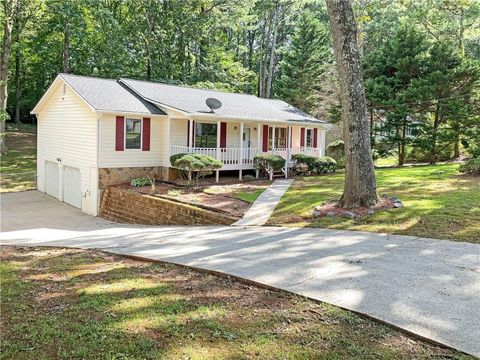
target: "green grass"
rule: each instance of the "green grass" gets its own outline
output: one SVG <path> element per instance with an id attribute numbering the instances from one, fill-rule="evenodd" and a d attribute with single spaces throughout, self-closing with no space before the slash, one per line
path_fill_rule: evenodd
<path id="1" fill-rule="evenodd" d="M 1 289 L 1 309 L 0 328 L 2 336 L 0 358 L 33 360 L 52 359 L 316 359 L 439 359 L 443 358 L 466 359 L 470 358 L 454 351 L 430 345 L 384 325 L 330 305 L 321 304 L 281 292 L 262 289 L 171 265 L 136 261 L 95 251 L 53 248 L 32 248 L 2 247 L 0 251 Z"/>
<path id="2" fill-rule="evenodd" d="M 434 166 L 419 166 L 400 168 L 376 169 L 378 191 L 380 195 L 398 196 L 404 202 L 404 207 L 400 209 L 391 209 L 380 211 L 370 216 L 363 216 L 354 220 L 338 217 L 324 217 L 315 222 L 310 218 L 313 208 L 321 203 L 342 196 L 344 173 L 338 173 L 333 175 L 298 178 L 281 200 L 270 220 L 270 224 L 289 224 L 304 226 L 391 233 L 480 243 L 480 179 L 458 174 L 458 164 L 445 164 Z"/>
<path id="3" fill-rule="evenodd" d="M 266 189 L 257 189 L 251 192 L 241 192 L 233 193 L 233 195 L 234 197 L 247 202 L 249 203 L 253 203 L 260 195 Z"/>
<path id="4" fill-rule="evenodd" d="M 34 188 L 35 184 L 36 158 L 36 139 L 35 128 L 31 126 L 21 126 L 19 127 L 11 127 L 7 128 L 6 143 L 7 152 L 1 156 L 0 167 L 0 181 L 1 187 L 0 192 L 21 191 Z"/>

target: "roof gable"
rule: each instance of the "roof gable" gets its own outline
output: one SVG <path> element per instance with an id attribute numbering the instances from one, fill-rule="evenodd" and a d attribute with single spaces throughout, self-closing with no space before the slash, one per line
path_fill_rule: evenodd
<path id="1" fill-rule="evenodd" d="M 51 89 L 55 87 L 58 81 L 62 81 L 72 88 L 79 97 L 84 100 L 93 111 L 98 111 L 126 113 L 145 114 L 166 115 L 165 112 L 153 104 L 143 99 L 137 95 L 127 87 L 116 80 L 90 77 L 67 74 L 59 74 L 42 98 L 32 111 L 32 113 L 38 113 L 44 101 L 49 97 Z"/>

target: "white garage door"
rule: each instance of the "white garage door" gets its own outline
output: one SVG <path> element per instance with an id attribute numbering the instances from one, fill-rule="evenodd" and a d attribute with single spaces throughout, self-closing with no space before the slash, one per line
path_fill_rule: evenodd
<path id="1" fill-rule="evenodd" d="M 66 165 L 64 172 L 64 192 L 63 197 L 63 201 L 78 208 L 81 208 L 81 174 L 79 169 L 67 166 Z"/>
<path id="2" fill-rule="evenodd" d="M 45 181 L 46 187 L 46 193 L 56 198 L 59 198 L 59 168 L 58 164 L 54 162 L 47 161 L 45 162 L 46 172 L 46 177 Z"/>

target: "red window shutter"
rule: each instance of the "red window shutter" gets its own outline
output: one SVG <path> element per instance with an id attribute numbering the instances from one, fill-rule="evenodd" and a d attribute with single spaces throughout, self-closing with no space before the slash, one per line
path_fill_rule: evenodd
<path id="1" fill-rule="evenodd" d="M 150 118 L 143 118 L 142 140 L 142 151 L 150 151 L 150 147 L 151 129 L 151 122 Z"/>
<path id="2" fill-rule="evenodd" d="M 318 129 L 316 128 L 314 128 L 313 131 L 313 147 L 316 148 L 317 146 L 317 133 Z"/>
<path id="3" fill-rule="evenodd" d="M 301 128 L 300 135 L 300 145 L 301 147 L 305 146 L 305 128 Z"/>
<path id="4" fill-rule="evenodd" d="M 220 148 L 226 148 L 227 127 L 227 123 L 223 122 L 221 122 L 220 125 Z"/>
<path id="5" fill-rule="evenodd" d="M 268 139 L 269 133 L 268 135 L 269 130 L 269 126 L 267 125 L 263 125 L 263 131 L 262 135 L 263 137 L 262 150 L 263 152 L 267 152 L 268 150 Z"/>
<path id="6" fill-rule="evenodd" d="M 116 116 L 116 129 L 115 146 L 115 150 L 118 151 L 123 151 L 124 149 L 124 145 L 125 121 L 123 116 Z"/>

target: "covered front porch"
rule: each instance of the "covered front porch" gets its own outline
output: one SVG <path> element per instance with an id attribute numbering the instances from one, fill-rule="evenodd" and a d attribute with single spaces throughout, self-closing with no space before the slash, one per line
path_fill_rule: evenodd
<path id="1" fill-rule="evenodd" d="M 325 148 L 325 133 L 326 129 L 317 123 L 307 124 L 290 124 L 286 122 L 281 123 L 276 121 L 268 122 L 210 120 L 198 119 L 180 119 L 171 121 L 171 140 L 169 152 L 170 156 L 182 153 L 197 153 L 214 157 L 223 163 L 221 170 L 239 170 L 239 177 L 242 178 L 242 170 L 254 169 L 253 160 L 256 155 L 262 153 L 269 153 L 279 155 L 286 159 L 286 173 L 292 165 L 292 155 L 300 153 L 316 156 L 324 156 Z"/>

